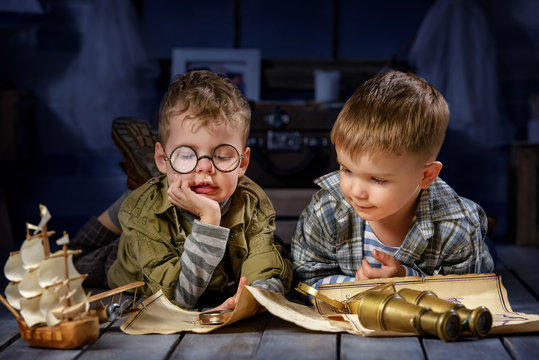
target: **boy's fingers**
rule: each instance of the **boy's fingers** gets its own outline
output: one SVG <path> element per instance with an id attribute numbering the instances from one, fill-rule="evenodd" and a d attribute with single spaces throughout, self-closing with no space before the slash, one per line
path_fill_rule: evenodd
<path id="1" fill-rule="evenodd" d="M 364 276 L 362 272 L 361 267 L 359 267 L 357 271 L 356 270 L 355 278 L 357 281 L 362 280 L 363 280 Z"/>
<path id="2" fill-rule="evenodd" d="M 373 250 L 372 254 L 375 259 L 379 261 L 382 265 L 389 265 L 390 257 L 389 255 L 383 252 L 377 250 Z"/>
<path id="3" fill-rule="evenodd" d="M 365 278 L 371 278 L 373 269 L 365 258 L 362 261 L 362 271 Z"/>
<path id="4" fill-rule="evenodd" d="M 229 297 L 231 298 L 226 299 L 222 304 L 212 309 L 211 310 L 211 311 L 224 310 L 232 310 L 234 309 L 236 305 L 236 301 L 234 297 Z"/>
<path id="5" fill-rule="evenodd" d="M 235 307 L 237 303 L 236 299 L 233 297 L 231 297 L 226 300 L 224 304 L 226 310 L 233 310 Z"/>
<path id="6" fill-rule="evenodd" d="M 362 259 L 362 268 L 364 272 L 365 270 L 366 269 L 372 269 L 372 268 L 366 259 Z"/>
<path id="7" fill-rule="evenodd" d="M 393 256 L 377 250 L 373 250 L 373 257 L 377 260 L 383 265 L 381 266 L 390 266 L 395 267 L 398 262 L 397 261 Z"/>
<path id="8" fill-rule="evenodd" d="M 241 277 L 239 281 L 238 288 L 236 295 L 237 296 L 239 296 L 242 290 L 247 284 L 248 280 L 247 281 L 247 277 Z"/>
<path id="9" fill-rule="evenodd" d="M 359 266 L 357 271 L 356 272 L 356 277 L 355 275 L 356 280 L 365 280 L 369 278 L 369 273 L 371 268 L 366 259 L 363 259 L 362 262 L 361 266 Z"/>

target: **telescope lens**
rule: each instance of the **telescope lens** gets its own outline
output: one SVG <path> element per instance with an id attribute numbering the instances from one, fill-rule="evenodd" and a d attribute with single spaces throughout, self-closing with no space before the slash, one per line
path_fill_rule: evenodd
<path id="1" fill-rule="evenodd" d="M 446 322 L 444 331 L 447 338 L 451 340 L 455 339 L 460 335 L 461 331 L 461 326 L 459 317 L 455 315 L 449 317 Z"/>
<path id="2" fill-rule="evenodd" d="M 477 333 L 485 337 L 490 330 L 492 325 L 492 317 L 490 313 L 491 312 L 484 312 L 478 317 L 477 322 Z"/>

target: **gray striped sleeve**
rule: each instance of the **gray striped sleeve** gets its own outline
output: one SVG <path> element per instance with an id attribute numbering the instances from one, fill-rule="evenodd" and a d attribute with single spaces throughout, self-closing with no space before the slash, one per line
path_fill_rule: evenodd
<path id="1" fill-rule="evenodd" d="M 258 280 L 254 281 L 251 285 L 255 287 L 270 291 L 283 293 L 284 295 L 284 287 L 282 281 L 278 278 L 269 278 L 271 279 L 263 280 Z"/>
<path id="2" fill-rule="evenodd" d="M 181 269 L 177 285 L 174 294 L 175 300 L 182 306 L 188 308 L 195 306 L 199 298 L 205 290 L 210 280 L 215 269 L 223 257 L 225 252 L 229 231 L 227 228 L 205 224 L 195 220 L 193 224 L 192 232 L 186 239 L 183 252 L 180 259 L 181 263 Z"/>

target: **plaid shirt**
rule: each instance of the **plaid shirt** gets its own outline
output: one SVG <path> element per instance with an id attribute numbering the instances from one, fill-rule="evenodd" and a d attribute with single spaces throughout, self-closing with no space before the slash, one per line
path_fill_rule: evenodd
<path id="1" fill-rule="evenodd" d="M 487 218 L 481 207 L 472 201 L 458 196 L 453 189 L 438 177 L 428 189 L 422 191 L 414 219 L 402 244 L 394 256 L 407 269 L 407 275 L 424 276 L 438 274 L 457 274 L 491 272 L 494 268 L 493 260 L 484 241 L 487 229 Z M 344 275 L 354 277 L 363 257 L 365 220 L 360 218 L 341 193 L 338 171 L 318 178 L 314 182 L 322 188 L 313 197 L 307 208 L 302 212 L 292 239 L 291 252 L 294 270 L 299 280 L 311 285 L 321 278 L 336 275 Z"/>

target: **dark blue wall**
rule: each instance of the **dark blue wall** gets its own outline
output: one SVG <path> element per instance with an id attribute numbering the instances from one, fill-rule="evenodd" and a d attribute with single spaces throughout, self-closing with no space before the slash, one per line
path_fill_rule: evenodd
<path id="1" fill-rule="evenodd" d="M 2 90 L 2 129 L 9 129 L 1 137 L 11 145 L 2 159 L 2 200 L 10 221 L 2 221 L 2 234 L 12 233 L 17 243 L 23 235 L 24 221 L 37 221 L 37 204 L 47 204 L 53 215 L 53 227 L 58 230 L 66 229 L 73 234 L 86 219 L 103 211 L 125 188 L 125 176 L 118 166 L 121 156 L 110 139 L 110 124 L 113 116 L 132 115 L 152 120 L 169 75 L 166 71 L 172 47 L 259 48 L 263 60 L 325 60 L 370 59 L 387 60 L 413 38 L 430 6 L 430 0 L 363 0 L 277 0 L 245 1 L 223 0 L 188 1 L 116 1 L 119 10 L 124 4 L 135 16 L 127 34 L 117 30 L 127 21 L 117 12 L 97 15 L 92 11 L 108 8 L 101 1 L 81 0 L 44 0 L 42 15 L 0 13 L 0 82 Z M 528 98 L 530 93 L 539 92 L 538 75 L 539 3 L 533 0 L 489 1 L 480 1 L 492 26 L 499 52 L 500 88 L 505 119 L 516 127 L 515 141 L 526 139 L 526 124 L 529 119 Z M 484 148 L 462 134 L 450 133 L 440 159 L 446 164 L 441 175 L 460 193 L 480 203 L 489 213 L 498 216 L 497 237 L 503 241 L 511 236 L 507 216 L 510 192 L 507 174 L 509 147 Z M 103 30 L 101 39 L 84 62 L 93 72 L 84 75 L 87 83 L 74 88 L 68 96 L 53 92 L 72 73 L 81 51 L 89 49 L 85 41 L 89 33 L 101 29 L 106 18 L 110 33 L 117 37 L 121 54 L 113 56 L 119 48 L 102 48 L 102 44 L 114 44 L 114 39 Z M 133 64 L 128 42 L 135 39 L 146 48 L 147 62 L 120 82 L 107 87 L 99 72 L 110 61 L 119 67 L 114 74 Z M 84 103 L 87 120 L 70 122 L 71 107 L 78 102 Z M 86 126 L 98 128 L 97 135 L 89 138 L 82 135 Z M 132 93 L 132 84 L 142 87 L 139 93 Z M 95 104 L 92 111 L 93 102 L 104 97 L 107 101 Z M 123 101 L 134 106 L 117 106 Z M 406 47 L 400 57 L 406 59 Z"/>

